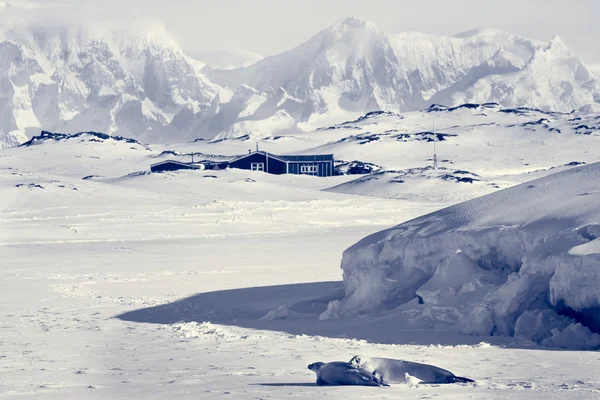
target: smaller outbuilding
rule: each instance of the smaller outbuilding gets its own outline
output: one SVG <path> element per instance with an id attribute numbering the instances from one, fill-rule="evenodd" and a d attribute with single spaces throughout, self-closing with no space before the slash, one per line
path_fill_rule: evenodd
<path id="1" fill-rule="evenodd" d="M 162 172 L 180 170 L 184 169 L 191 170 L 197 170 L 204 169 L 204 165 L 200 164 L 185 163 L 173 160 L 167 160 L 152 164 L 151 164 L 150 168 L 151 172 Z"/>

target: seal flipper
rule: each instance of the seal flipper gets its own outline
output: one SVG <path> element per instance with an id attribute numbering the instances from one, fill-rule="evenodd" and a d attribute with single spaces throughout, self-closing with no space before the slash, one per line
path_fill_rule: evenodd
<path id="1" fill-rule="evenodd" d="M 328 383 L 320 378 L 319 376 L 316 381 L 316 384 L 322 386 L 324 385 L 328 385 Z"/>
<path id="2" fill-rule="evenodd" d="M 449 377 L 447 381 L 443 382 L 432 382 L 424 381 L 420 382 L 420 384 L 431 385 L 450 384 L 457 383 L 474 383 L 475 381 L 468 378 L 453 376 L 454 377 Z"/>
<path id="3" fill-rule="evenodd" d="M 380 386 L 389 387 L 390 385 L 386 383 L 382 380 L 376 378 L 376 382 L 379 383 Z"/>
<path id="4" fill-rule="evenodd" d="M 475 381 L 471 379 L 463 377 L 454 376 L 452 379 L 453 380 L 452 383 L 474 383 Z"/>
<path id="5" fill-rule="evenodd" d="M 374 370 L 372 373 L 374 380 L 374 381 L 378 383 L 382 386 L 389 386 L 389 384 L 385 383 L 385 382 L 382 375 L 378 370 Z"/>

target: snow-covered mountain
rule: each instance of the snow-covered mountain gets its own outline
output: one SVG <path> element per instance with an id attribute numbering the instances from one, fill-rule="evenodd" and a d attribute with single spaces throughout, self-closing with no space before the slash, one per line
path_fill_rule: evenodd
<path id="1" fill-rule="evenodd" d="M 452 37 L 436 36 L 413 32 L 390 35 L 380 32 L 374 24 L 349 17 L 319 33 L 305 43 L 281 55 L 266 58 L 247 68 L 229 71 L 207 71 L 207 75 L 218 84 L 235 88 L 240 85 L 248 85 L 262 92 L 279 88 L 294 99 L 292 111 L 287 102 L 279 101 L 276 111 L 285 112 L 298 122 L 300 127 L 314 129 L 333 119 L 347 119 L 367 111 L 380 110 L 399 112 L 425 108 L 433 103 L 455 105 L 470 102 L 497 102 L 508 107 L 525 106 L 566 112 L 591 104 L 599 106 L 600 86 L 594 74 L 556 37 L 548 44 L 496 30 L 478 30 Z M 239 134 L 243 129 L 234 129 L 231 134 Z M 299 100 L 302 107 L 295 106 Z"/>
<path id="2" fill-rule="evenodd" d="M 167 128 L 174 115 L 184 107 L 192 107 L 198 110 L 208 108 L 219 88 L 207 80 L 200 72 L 204 64 L 187 57 L 162 28 L 154 26 L 144 32 L 122 32 L 95 30 L 76 25 L 25 26 L 16 24 L 0 32 L 0 139 L 7 145 L 19 143 L 41 128 L 70 131 L 94 130 L 139 138 L 149 141 L 164 140 L 175 135 Z"/>
<path id="3" fill-rule="evenodd" d="M 375 110 L 398 112 L 427 108 L 432 103 L 455 105 L 467 102 L 495 102 L 509 107 L 526 106 L 548 110 L 568 112 L 574 109 L 595 110 L 600 108 L 600 84 L 597 76 L 579 60 L 558 37 L 545 43 L 494 30 L 478 30 L 452 37 L 428 35 L 414 32 L 389 35 L 379 31 L 374 24 L 352 18 L 339 21 L 290 51 L 255 62 L 245 68 L 218 70 L 212 67 L 230 68 L 232 64 L 225 55 L 207 65 L 186 54 L 162 27 L 153 25 L 136 32 L 117 31 L 107 27 L 101 29 L 72 24 L 4 24 L 0 30 L 0 144 L 9 146 L 22 142 L 41 129 L 68 132 L 92 130 L 132 137 L 152 142 L 176 142 L 204 138 L 223 138 L 247 135 L 263 136 L 289 131 L 305 131 L 351 119 Z M 233 65 L 248 65 L 241 57 Z"/>

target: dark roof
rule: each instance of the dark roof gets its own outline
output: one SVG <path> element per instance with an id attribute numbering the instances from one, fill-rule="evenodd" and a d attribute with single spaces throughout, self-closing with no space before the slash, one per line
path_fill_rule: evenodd
<path id="1" fill-rule="evenodd" d="M 286 160 L 292 162 L 305 162 L 330 161 L 334 161 L 333 154 L 316 154 L 314 155 L 280 155 L 279 157 Z"/>
<path id="2" fill-rule="evenodd" d="M 255 151 L 250 153 L 241 155 L 230 160 L 229 159 L 229 163 L 235 162 L 237 161 L 256 154 L 261 154 L 266 156 L 267 153 L 264 151 Z M 286 160 L 282 158 L 283 157 L 270 153 L 268 153 L 268 157 L 274 159 L 278 160 L 285 163 L 287 161 Z"/>
<path id="3" fill-rule="evenodd" d="M 334 161 L 333 154 L 327 154 L 305 155 L 277 155 L 272 153 L 268 153 L 269 158 L 276 159 L 283 162 L 317 162 Z M 231 160 L 228 162 L 234 162 L 239 160 L 250 156 L 256 154 L 260 154 L 264 155 L 268 154 L 264 151 L 257 151 L 242 155 Z"/>
<path id="4" fill-rule="evenodd" d="M 151 168 L 154 167 L 165 164 L 174 164 L 185 167 L 193 169 L 198 169 L 201 167 L 195 163 L 194 164 L 185 162 L 182 162 L 174 160 L 166 160 L 157 163 L 151 164 Z"/>

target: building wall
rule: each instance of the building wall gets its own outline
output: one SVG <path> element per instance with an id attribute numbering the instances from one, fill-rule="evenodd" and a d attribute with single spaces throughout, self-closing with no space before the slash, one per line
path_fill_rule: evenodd
<path id="1" fill-rule="evenodd" d="M 318 170 L 317 176 L 324 177 L 333 175 L 333 163 L 330 161 L 314 161 L 310 162 L 309 161 L 305 162 L 289 162 L 289 174 L 301 174 L 301 166 L 307 166 L 316 165 Z"/>
<path id="2" fill-rule="evenodd" d="M 301 174 L 301 170 L 302 166 L 317 166 L 317 172 L 316 176 L 324 177 L 333 175 L 333 161 L 290 161 L 287 163 L 271 157 L 269 157 L 268 166 L 268 172 L 267 169 L 266 155 L 259 153 L 252 153 L 238 160 L 229 163 L 229 168 L 234 168 L 251 170 L 251 163 L 264 163 L 265 172 L 273 174 Z"/>
<path id="3" fill-rule="evenodd" d="M 251 163 L 265 163 L 265 172 L 268 172 L 272 174 L 286 174 L 286 163 L 280 161 L 269 156 L 268 167 L 265 155 L 257 153 L 229 163 L 229 168 L 235 168 L 251 170 Z"/>
<path id="4" fill-rule="evenodd" d="M 214 162 L 210 163 L 205 163 L 204 166 L 206 170 L 221 170 L 225 169 L 230 166 L 229 165 L 227 162 Z"/>

